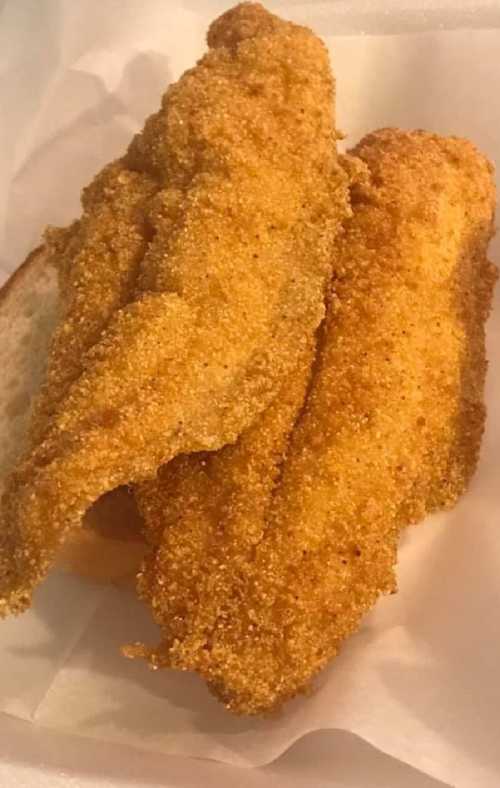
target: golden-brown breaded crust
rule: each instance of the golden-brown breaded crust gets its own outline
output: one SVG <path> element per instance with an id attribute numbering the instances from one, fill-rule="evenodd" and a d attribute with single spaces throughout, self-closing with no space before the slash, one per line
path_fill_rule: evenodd
<path id="1" fill-rule="evenodd" d="M 357 159 L 346 162 L 353 179 L 352 194 L 354 214 L 337 246 L 333 292 L 307 401 L 292 435 L 280 478 L 260 524 L 248 517 L 248 539 L 243 520 L 234 539 L 226 512 L 217 512 L 217 530 L 210 526 L 208 512 L 213 488 L 210 479 L 201 487 L 189 457 L 179 472 L 191 469 L 174 490 L 160 481 L 144 490 L 143 510 L 160 544 L 153 573 L 142 577 L 141 589 L 162 629 L 163 641 L 157 648 L 136 648 L 128 653 L 146 655 L 154 666 L 198 671 L 231 711 L 252 714 L 270 711 L 306 687 L 312 676 L 336 654 L 343 639 L 358 627 L 361 618 L 381 594 L 395 589 L 394 566 L 400 529 L 438 507 L 451 506 L 462 493 L 476 465 L 483 423 L 484 323 L 490 303 L 495 271 L 484 256 L 491 233 L 495 198 L 491 166 L 469 142 L 419 132 L 409 133 L 388 129 L 370 135 L 352 152 Z M 248 477 L 246 494 L 251 502 L 261 488 L 262 471 L 256 484 Z M 196 545 L 192 562 L 188 544 Z"/>
<path id="2" fill-rule="evenodd" d="M 180 453 L 215 449 L 235 440 L 271 402 L 307 347 L 324 313 L 324 287 L 330 273 L 332 242 L 348 209 L 347 180 L 337 161 L 332 113 L 333 85 L 326 48 L 312 32 L 270 16 L 260 5 L 243 5 L 213 27 L 212 50 L 166 92 L 160 111 L 146 122 L 143 132 L 135 137 L 125 157 L 106 170 L 84 194 L 84 215 L 79 225 L 51 238 L 69 308 L 55 339 L 47 384 L 36 410 L 32 449 L 13 475 L 2 504 L 0 548 L 0 614 L 25 610 L 35 584 L 44 576 L 66 531 L 78 523 L 89 504 L 114 486 L 153 477 L 158 467 Z M 106 299 L 109 270 L 123 263 L 123 287 L 111 286 L 111 302 Z M 231 39 L 231 48 L 218 44 Z"/>
<path id="3" fill-rule="evenodd" d="M 123 161 L 117 161 L 106 166 L 82 193 L 83 216 L 67 228 L 49 228 L 46 232 L 46 245 L 49 262 L 57 266 L 62 317 L 53 335 L 45 381 L 35 401 L 31 432 L 33 444 L 41 440 L 57 408 L 68 393 L 70 387 L 83 373 L 85 355 L 98 340 L 116 311 L 125 306 L 135 285 L 140 264 L 147 247 L 148 230 L 144 213 L 145 204 L 152 198 L 158 189 L 156 182 L 150 176 L 128 170 Z"/>
<path id="4" fill-rule="evenodd" d="M 286 380 L 277 398 L 233 446 L 227 446 L 217 452 L 186 455 L 177 458 L 160 470 L 158 478 L 136 488 L 136 499 L 144 520 L 146 537 L 152 547 L 139 577 L 138 589 L 141 597 L 152 605 L 154 615 L 157 599 L 161 600 L 159 624 L 164 626 L 170 641 L 198 636 L 198 629 L 191 619 L 199 614 L 205 627 L 211 615 L 214 623 L 219 614 L 220 595 L 227 578 L 227 567 L 247 558 L 261 538 L 267 510 L 287 452 L 291 432 L 303 404 L 309 379 L 315 346 L 312 342 L 300 360 L 299 366 Z M 128 655 L 146 655 L 148 651 L 141 647 L 128 649 Z"/>

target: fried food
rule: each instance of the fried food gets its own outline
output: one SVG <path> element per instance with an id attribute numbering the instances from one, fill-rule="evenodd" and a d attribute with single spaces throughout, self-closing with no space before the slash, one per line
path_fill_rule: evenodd
<path id="1" fill-rule="evenodd" d="M 128 656 L 145 656 L 152 666 L 198 671 L 231 711 L 250 714 L 270 711 L 306 687 L 312 676 L 325 666 L 381 594 L 395 590 L 394 568 L 400 529 L 438 507 L 450 507 L 464 490 L 476 465 L 484 420 L 483 389 L 485 370 L 484 327 L 496 272 L 485 256 L 491 233 L 495 199 L 491 165 L 467 141 L 424 133 L 383 130 L 363 139 L 348 162 L 352 180 L 353 215 L 335 249 L 333 289 L 308 395 L 293 432 L 276 482 L 276 464 L 267 458 L 267 416 L 253 429 L 247 451 L 244 436 L 235 447 L 211 456 L 189 456 L 160 471 L 159 479 L 140 488 L 138 497 L 153 548 L 139 581 L 139 593 L 149 603 L 163 639 L 156 649 L 137 644 L 124 650 Z"/>
<path id="2" fill-rule="evenodd" d="M 217 449 L 235 440 L 276 397 L 287 376 L 296 368 L 323 316 L 325 284 L 331 272 L 332 242 L 348 209 L 347 179 L 337 160 L 332 112 L 333 86 L 326 47 L 308 30 L 280 20 L 257 5 L 244 3 L 215 21 L 208 34 L 209 53 L 166 92 L 160 111 L 150 118 L 121 161 L 103 173 L 84 198 L 85 218 L 65 235 L 55 237 L 54 246 L 68 294 L 66 311 L 49 360 L 48 382 L 35 409 L 32 447 L 12 475 L 2 502 L 0 534 L 0 614 L 22 611 L 29 605 L 32 591 L 49 568 L 60 543 L 94 500 L 116 486 L 153 477 L 158 467 L 180 453 Z M 116 264 L 124 274 L 109 273 Z M 107 299 L 109 276 L 112 295 Z"/>
<path id="3" fill-rule="evenodd" d="M 147 541 L 154 548 L 148 556 L 139 577 L 139 594 L 152 605 L 159 593 L 162 600 L 162 618 L 171 622 L 177 637 L 189 637 L 190 616 L 205 615 L 212 601 L 204 596 L 204 580 L 209 582 L 216 611 L 223 589 L 218 587 L 220 564 L 232 565 L 248 552 L 260 537 L 263 521 L 287 454 L 290 436 L 303 404 L 310 379 L 315 346 L 313 341 L 302 356 L 297 367 L 286 380 L 278 396 L 260 417 L 235 443 L 215 452 L 180 456 L 160 469 L 157 480 L 148 481 L 136 488 L 135 497 L 143 519 L 143 527 Z M 164 586 L 165 578 L 172 578 L 172 583 Z M 203 605 L 196 605 L 203 597 Z"/>

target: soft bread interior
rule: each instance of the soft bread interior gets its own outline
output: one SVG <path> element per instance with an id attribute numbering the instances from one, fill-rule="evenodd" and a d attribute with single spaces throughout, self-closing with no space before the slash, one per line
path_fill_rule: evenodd
<path id="1" fill-rule="evenodd" d="M 34 251 L 0 291 L 0 459 L 0 484 L 11 469 L 26 444 L 31 398 L 38 388 L 43 377 L 51 334 L 57 320 L 58 306 L 58 293 L 56 272 L 47 262 L 45 251 L 43 247 Z"/>

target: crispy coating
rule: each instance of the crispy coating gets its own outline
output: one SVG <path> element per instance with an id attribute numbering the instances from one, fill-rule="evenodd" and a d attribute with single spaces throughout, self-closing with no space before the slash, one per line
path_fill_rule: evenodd
<path id="1" fill-rule="evenodd" d="M 150 233 L 145 216 L 146 203 L 159 191 L 156 181 L 148 175 L 129 170 L 124 161 L 119 160 L 105 167 L 84 190 L 82 196 L 83 217 L 67 228 L 49 228 L 45 234 L 51 262 L 57 267 L 60 299 L 63 315 L 53 335 L 46 377 L 41 390 L 35 401 L 31 429 L 33 444 L 41 440 L 58 405 L 66 395 L 72 383 L 82 374 L 84 367 L 84 355 L 97 341 L 116 310 L 126 305 L 135 286 L 140 264 L 146 250 Z"/>
<path id="2" fill-rule="evenodd" d="M 311 343 L 302 356 L 297 367 L 286 380 L 278 396 L 249 429 L 242 434 L 237 442 L 216 452 L 180 456 L 160 469 L 158 479 L 146 482 L 136 488 L 135 495 L 144 523 L 145 536 L 152 547 L 140 574 L 138 588 L 141 597 L 155 606 L 155 600 L 160 594 L 162 620 L 168 621 L 171 637 L 186 638 L 190 636 L 191 616 L 201 615 L 200 624 L 206 622 L 207 611 L 213 599 L 214 607 L 212 613 L 215 619 L 225 585 L 219 588 L 219 577 L 225 584 L 226 574 L 225 569 L 247 554 L 261 537 L 262 525 L 286 455 L 292 430 L 304 401 L 311 372 L 315 343 Z"/>
<path id="3" fill-rule="evenodd" d="M 174 472 L 167 467 L 156 482 L 142 488 L 139 497 L 154 547 L 139 582 L 140 593 L 150 604 L 163 638 L 157 649 L 136 645 L 125 650 L 129 656 L 145 656 L 153 666 L 198 671 L 230 710 L 251 715 L 272 710 L 304 688 L 314 674 L 329 661 L 379 595 L 395 589 L 394 568 L 400 529 L 436 508 L 452 506 L 465 487 L 476 465 L 484 419 L 483 392 L 485 369 L 484 327 L 496 272 L 484 255 L 491 234 L 495 195 L 490 164 L 465 140 L 384 129 L 365 138 L 347 163 L 351 171 L 354 214 L 336 248 L 333 290 L 308 396 L 290 440 L 278 484 L 267 484 L 265 465 L 254 475 L 242 443 L 207 460 L 195 456 L 184 459 Z M 259 425 L 252 434 L 252 450 L 260 457 Z M 232 477 L 238 478 L 239 494 L 232 498 Z M 225 474 L 209 473 L 221 463 Z"/>
<path id="4" fill-rule="evenodd" d="M 44 576 L 67 530 L 77 524 L 90 503 L 117 485 L 152 477 L 160 465 L 180 453 L 215 449 L 235 440 L 274 399 L 288 374 L 296 367 L 324 314 L 324 288 L 331 271 L 332 242 L 348 209 L 347 179 L 337 160 L 332 110 L 333 86 L 326 48 L 311 31 L 275 18 L 258 5 L 244 3 L 218 20 L 210 29 L 208 54 L 167 91 L 160 110 L 133 141 L 125 157 L 87 192 L 84 220 L 64 237 L 54 239 L 55 253 L 61 256 L 62 280 L 71 291 L 64 321 L 58 331 L 49 364 L 49 382 L 36 409 L 32 448 L 11 477 L 2 502 L 0 538 L 0 614 L 26 609 L 34 586 Z M 106 303 L 109 266 L 123 261 L 123 277 L 113 275 L 113 297 Z M 99 292 L 96 310 L 88 303 L 94 284 Z M 121 181 L 128 205 L 121 210 Z M 116 179 L 110 194 L 107 178 Z"/>

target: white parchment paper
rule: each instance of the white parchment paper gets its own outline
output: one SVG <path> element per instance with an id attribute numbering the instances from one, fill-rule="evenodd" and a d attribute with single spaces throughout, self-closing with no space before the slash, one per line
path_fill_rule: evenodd
<path id="1" fill-rule="evenodd" d="M 241 765 L 266 764 L 311 730 L 340 729 L 354 732 L 382 750 L 453 786 L 498 786 L 500 782 L 500 483 L 500 304 L 498 293 L 488 331 L 490 366 L 487 389 L 489 416 L 479 471 L 469 492 L 453 512 L 430 519 L 403 535 L 399 569 L 400 594 L 382 600 L 331 667 L 319 678 L 312 696 L 291 702 L 279 716 L 264 721 L 235 719 L 213 700 L 197 677 L 166 672 L 150 673 L 143 664 L 122 659 L 117 650 L 122 643 L 138 639 L 155 640 L 156 633 L 148 615 L 132 594 L 90 584 L 66 575 L 53 575 L 38 592 L 33 610 L 21 618 L 0 623 L 0 710 L 51 727 L 167 753 L 204 757 Z M 37 242 L 45 223 L 65 223 L 78 213 L 79 191 L 101 165 L 122 152 L 131 134 L 158 104 L 162 90 L 203 52 L 206 25 L 230 3 L 140 0 L 74 3 L 67 0 L 9 0 L 0 7 L 0 270 L 3 279 Z M 270 8 L 315 28 L 328 42 L 337 78 L 339 123 L 351 144 L 369 130 L 382 126 L 420 127 L 469 137 L 500 166 L 500 7 L 497 3 L 442 5 L 441 30 L 433 30 L 437 3 L 398 15 L 394 2 L 376 15 L 367 3 L 337 3 L 269 2 Z M 499 240 L 492 245 L 492 259 L 500 260 Z"/>

